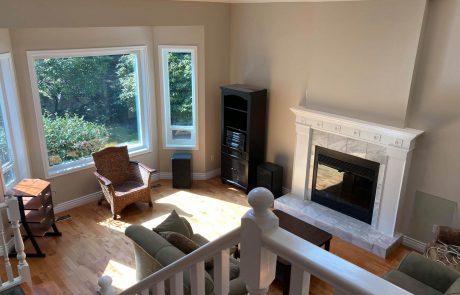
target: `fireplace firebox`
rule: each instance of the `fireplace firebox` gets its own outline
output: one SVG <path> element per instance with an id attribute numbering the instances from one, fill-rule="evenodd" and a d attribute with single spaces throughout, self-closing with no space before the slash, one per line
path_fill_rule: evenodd
<path id="1" fill-rule="evenodd" d="M 380 164 L 366 159 L 343 153 L 322 147 L 316 145 L 315 152 L 311 200 L 318 203 L 362 221 L 371 225 Z"/>

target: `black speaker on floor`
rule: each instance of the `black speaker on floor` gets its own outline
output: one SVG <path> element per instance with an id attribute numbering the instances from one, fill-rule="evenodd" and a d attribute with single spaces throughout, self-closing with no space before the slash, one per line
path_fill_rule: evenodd
<path id="1" fill-rule="evenodd" d="M 191 164 L 192 156 L 190 153 L 174 153 L 171 158 L 172 162 L 172 179 L 173 177 L 172 184 L 173 188 L 191 188 L 192 184 Z"/>
<path id="2" fill-rule="evenodd" d="M 266 162 L 259 165 L 257 169 L 257 187 L 264 187 L 270 190 L 275 198 L 281 197 L 282 193 L 283 168 L 280 166 L 270 162 Z"/>

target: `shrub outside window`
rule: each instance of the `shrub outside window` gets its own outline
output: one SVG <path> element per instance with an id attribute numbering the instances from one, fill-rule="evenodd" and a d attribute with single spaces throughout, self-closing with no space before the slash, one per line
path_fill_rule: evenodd
<path id="1" fill-rule="evenodd" d="M 40 137 L 46 176 L 61 174 L 93 165 L 91 154 L 106 147 L 113 146 L 127 145 L 131 154 L 147 152 L 150 148 L 148 133 L 148 102 L 146 70 L 146 49 L 143 45 L 135 47 L 28 52 L 29 65 Z"/>
<path id="2" fill-rule="evenodd" d="M 197 149 L 197 117 L 196 113 L 197 97 L 197 46 L 159 46 L 161 90 L 163 99 L 164 119 L 164 137 L 165 148 L 172 148 L 193 149 Z"/>

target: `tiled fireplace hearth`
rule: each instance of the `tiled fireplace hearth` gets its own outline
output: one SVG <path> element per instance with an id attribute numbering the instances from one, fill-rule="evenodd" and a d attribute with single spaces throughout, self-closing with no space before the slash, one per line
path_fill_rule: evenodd
<path id="1" fill-rule="evenodd" d="M 418 130 L 397 128 L 313 110 L 298 106 L 292 109 L 296 116 L 296 130 L 297 136 L 293 172 L 292 188 L 291 193 L 275 200 L 275 207 L 281 209 L 334 235 L 383 257 L 387 256 L 393 247 L 399 243 L 401 235 L 397 233 L 397 222 L 405 192 L 406 181 L 416 137 L 423 132 Z M 366 159 L 379 163 L 379 169 L 371 225 L 311 201 L 313 171 L 315 150 L 317 146 Z"/>

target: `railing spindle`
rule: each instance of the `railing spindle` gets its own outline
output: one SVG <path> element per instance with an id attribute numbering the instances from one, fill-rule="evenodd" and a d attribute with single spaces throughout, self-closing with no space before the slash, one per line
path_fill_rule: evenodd
<path id="1" fill-rule="evenodd" d="M 215 293 L 218 295 L 227 295 L 229 292 L 229 249 L 220 251 L 217 255 L 214 256 L 214 279 Z"/>
<path id="2" fill-rule="evenodd" d="M 4 226 L 3 217 L 2 211 L 0 211 L 0 240 L 2 248 L 4 259 L 5 270 L 7 274 L 7 277 L 9 282 L 13 282 L 14 281 L 14 277 L 11 264 L 9 258 L 9 250 L 6 243 Z M 0 278 L 0 282 L 1 284 L 1 280 Z"/>
<path id="3" fill-rule="evenodd" d="M 191 295 L 200 295 L 205 294 L 205 278 L 204 261 L 200 261 L 192 266 L 190 270 Z"/>
<path id="4" fill-rule="evenodd" d="M 20 229 L 20 215 L 18 201 L 15 197 L 7 197 L 5 200 L 8 206 L 7 211 L 8 218 L 11 224 L 13 232 L 16 254 L 17 252 L 18 268 L 18 272 L 20 276 L 22 281 L 27 283 L 30 287 L 32 285 L 29 266 L 26 260 L 26 255 L 24 251 L 24 245 L 21 234 Z"/>
<path id="5" fill-rule="evenodd" d="M 252 208 L 243 216 L 241 224 L 242 231 L 241 236 L 241 269 L 240 273 L 250 295 L 266 294 L 270 285 L 275 277 L 277 255 L 263 247 L 262 241 L 264 236 L 270 231 L 278 228 L 279 221 L 275 214 L 271 212 L 270 208 L 273 204 L 274 199 L 273 195 L 268 189 L 259 187 L 252 190 L 248 195 L 248 200 Z"/>
<path id="6" fill-rule="evenodd" d="M 289 295 L 309 294 L 310 274 L 306 272 L 301 268 L 295 265 L 291 265 L 291 273 L 290 284 Z"/>
<path id="7" fill-rule="evenodd" d="M 156 295 L 165 295 L 165 288 L 164 281 L 160 281 L 162 282 L 156 283 L 153 287 L 153 294 Z"/>
<path id="8" fill-rule="evenodd" d="M 183 295 L 183 272 L 179 272 L 175 274 L 170 278 L 170 283 L 171 295 Z"/>

